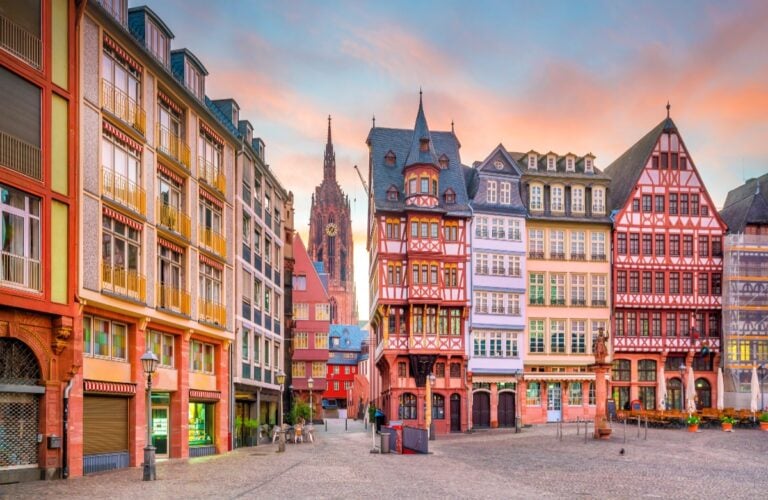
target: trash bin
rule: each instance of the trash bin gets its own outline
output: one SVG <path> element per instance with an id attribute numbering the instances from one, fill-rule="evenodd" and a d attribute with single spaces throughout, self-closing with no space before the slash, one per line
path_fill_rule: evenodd
<path id="1" fill-rule="evenodd" d="M 378 435 L 380 435 L 380 450 L 381 454 L 390 454 L 390 432 L 383 432 Z"/>

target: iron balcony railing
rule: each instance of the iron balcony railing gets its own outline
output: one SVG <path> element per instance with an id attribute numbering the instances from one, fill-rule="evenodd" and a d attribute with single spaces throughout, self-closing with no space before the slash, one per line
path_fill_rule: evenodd
<path id="1" fill-rule="evenodd" d="M 4 132 L 0 131 L 0 165 L 7 167 L 25 175 L 37 179 L 41 179 L 41 149 Z"/>
<path id="2" fill-rule="evenodd" d="M 226 310 L 225 306 L 217 302 L 211 301 L 201 298 L 198 304 L 198 313 L 199 321 L 203 321 L 208 323 L 215 324 L 222 326 L 226 326 Z"/>
<path id="3" fill-rule="evenodd" d="M 108 168 L 102 167 L 102 194 L 108 198 L 121 204 L 143 215 L 146 215 L 146 193 L 140 186 L 121 175 Z"/>
<path id="4" fill-rule="evenodd" d="M 37 291 L 41 291 L 41 265 L 39 260 L 17 255 L 4 251 L 1 252 L 2 257 L 0 260 L 0 280 L 4 284 L 31 289 Z"/>
<path id="5" fill-rule="evenodd" d="M 146 130 L 146 114 L 143 108 L 123 91 L 119 89 L 106 79 L 102 79 L 102 89 L 101 100 L 103 108 L 134 128 L 143 135 Z"/>
<path id="6" fill-rule="evenodd" d="M 198 157 L 198 176 L 211 186 L 218 190 L 219 192 L 224 193 L 226 192 L 226 178 L 221 172 L 220 167 L 208 161 L 202 157 Z"/>
<path id="7" fill-rule="evenodd" d="M 223 257 L 226 256 L 226 240 L 223 235 L 211 228 L 201 225 L 199 227 L 199 241 L 202 246 Z"/>
<path id="8" fill-rule="evenodd" d="M 37 69 L 41 69 L 42 51 L 42 44 L 40 38 L 31 33 L 21 26 L 5 16 L 0 16 L 0 47 Z"/>
<path id="9" fill-rule="evenodd" d="M 166 204 L 162 200 L 158 200 L 157 204 L 158 216 L 158 223 L 168 228 L 184 237 L 184 238 L 189 239 L 191 234 L 191 218 L 186 214 L 182 212 L 176 207 Z"/>
<path id="10" fill-rule="evenodd" d="M 175 134 L 167 128 L 159 124 L 157 126 L 157 150 L 174 160 L 183 166 L 188 170 L 190 169 L 190 148 L 180 136 Z"/>
<path id="11" fill-rule="evenodd" d="M 146 278 L 136 271 L 114 266 L 106 262 L 102 262 L 102 289 L 109 292 L 127 297 L 143 302 L 146 300 Z"/>
<path id="12" fill-rule="evenodd" d="M 160 283 L 157 287 L 157 307 L 183 314 L 188 316 L 190 313 L 190 305 L 191 303 L 190 294 L 185 290 L 169 286 Z"/>

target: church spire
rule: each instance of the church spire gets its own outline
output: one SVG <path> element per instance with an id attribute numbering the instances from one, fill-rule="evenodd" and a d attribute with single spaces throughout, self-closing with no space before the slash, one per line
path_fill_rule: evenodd
<path id="1" fill-rule="evenodd" d="M 336 171 L 335 154 L 332 141 L 331 126 L 331 115 L 328 116 L 328 121 L 327 142 L 325 151 L 323 172 L 324 180 L 328 179 L 335 182 Z"/>

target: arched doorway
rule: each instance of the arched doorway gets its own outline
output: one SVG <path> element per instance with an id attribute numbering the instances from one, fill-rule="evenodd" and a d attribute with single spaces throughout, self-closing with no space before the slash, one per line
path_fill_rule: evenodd
<path id="1" fill-rule="evenodd" d="M 18 468 L 26 466 L 34 466 L 38 464 L 38 446 L 37 437 L 39 430 L 39 395 L 45 392 L 44 387 L 38 385 L 42 377 L 38 362 L 32 350 L 24 343 L 16 339 L 0 339 L 0 384 L 5 392 L 0 392 L 0 470 L 7 468 Z"/>
<path id="2" fill-rule="evenodd" d="M 703 378 L 698 378 L 695 382 L 696 399 L 697 409 L 708 408 L 712 408 L 711 393 L 711 385 L 708 380 Z"/>
<path id="3" fill-rule="evenodd" d="M 490 427 L 490 393 L 483 391 L 478 391 L 473 394 L 472 421 L 473 427 L 480 428 L 486 428 Z"/>
<path id="4" fill-rule="evenodd" d="M 461 432 L 461 398 L 459 394 L 453 393 L 450 398 L 451 426 L 451 432 Z"/>
<path id="5" fill-rule="evenodd" d="M 515 427 L 515 393 L 509 391 L 499 392 L 498 413 L 498 423 L 499 427 Z"/>
<path id="6" fill-rule="evenodd" d="M 682 410 L 682 386 L 680 378 L 672 378 L 667 381 L 667 409 Z"/>

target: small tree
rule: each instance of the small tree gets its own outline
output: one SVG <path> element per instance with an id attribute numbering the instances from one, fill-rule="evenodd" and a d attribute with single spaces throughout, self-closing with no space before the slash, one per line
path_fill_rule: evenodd
<path id="1" fill-rule="evenodd" d="M 306 421 L 310 419 L 310 409 L 309 404 L 302 400 L 296 400 L 294 404 L 290 411 L 287 415 L 287 419 L 290 424 L 296 424 L 301 417 Z"/>

